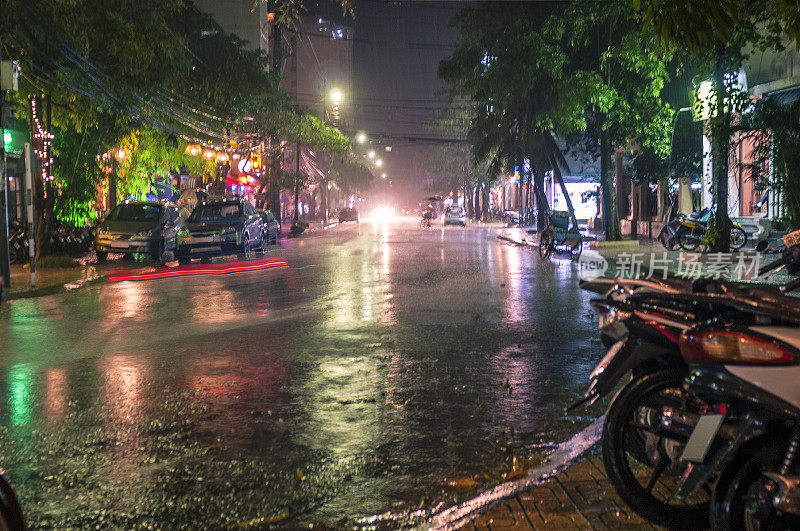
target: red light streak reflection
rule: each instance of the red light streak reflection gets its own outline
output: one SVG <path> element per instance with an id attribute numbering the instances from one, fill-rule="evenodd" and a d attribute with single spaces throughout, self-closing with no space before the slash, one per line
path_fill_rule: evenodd
<path id="1" fill-rule="evenodd" d="M 112 282 L 131 280 L 130 281 L 146 280 L 180 276 L 225 274 L 260 270 L 289 265 L 284 257 L 273 257 L 264 259 L 232 262 L 217 264 L 186 264 L 175 267 L 166 266 L 129 271 L 117 271 L 109 274 L 108 280 Z"/>

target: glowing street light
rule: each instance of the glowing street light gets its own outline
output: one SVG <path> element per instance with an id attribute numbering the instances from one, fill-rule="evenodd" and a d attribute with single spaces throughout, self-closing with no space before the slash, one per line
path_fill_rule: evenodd
<path id="1" fill-rule="evenodd" d="M 369 151 L 368 153 L 368 157 L 371 159 L 373 159 L 375 156 L 375 152 L 373 151 Z"/>
<path id="2" fill-rule="evenodd" d="M 363 143 L 366 141 L 366 137 L 365 133 L 359 133 L 357 136 L 357 140 L 359 143 Z"/>
<path id="3" fill-rule="evenodd" d="M 382 165 L 382 161 L 381 159 L 377 159 L 375 162 L 375 163 L 377 167 L 381 167 Z"/>
<path id="4" fill-rule="evenodd" d="M 386 179 L 387 175 L 388 174 L 384 172 L 384 173 L 381 174 L 381 178 L 384 179 Z"/>
<path id="5" fill-rule="evenodd" d="M 333 89 L 330 93 L 330 98 L 331 102 L 335 105 L 338 105 L 341 101 L 343 97 L 343 95 L 341 91 L 337 89 Z"/>
<path id="6" fill-rule="evenodd" d="M 126 151 L 123 149 L 119 149 L 115 154 L 117 159 L 120 160 L 124 159 L 126 156 Z"/>

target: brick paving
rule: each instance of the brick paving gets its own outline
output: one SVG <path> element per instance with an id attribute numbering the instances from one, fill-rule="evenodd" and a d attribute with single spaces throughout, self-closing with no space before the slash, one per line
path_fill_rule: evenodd
<path id="1" fill-rule="evenodd" d="M 527 530 L 552 529 L 649 529 L 661 529 L 650 524 L 631 511 L 618 496 L 608 481 L 601 459 L 596 456 L 590 456 L 568 468 L 549 481 L 499 503 L 487 511 L 468 522 L 462 529 L 471 530 L 523 529 Z"/>

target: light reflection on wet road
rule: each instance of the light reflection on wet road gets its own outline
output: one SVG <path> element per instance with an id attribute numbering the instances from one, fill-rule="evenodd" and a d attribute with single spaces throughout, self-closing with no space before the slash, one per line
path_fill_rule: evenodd
<path id="1" fill-rule="evenodd" d="M 478 227 L 418 230 L 414 219 L 384 223 L 349 224 L 274 246 L 267 255 L 286 256 L 289 268 L 207 277 L 186 277 L 137 282 L 97 283 L 60 295 L 9 302 L 0 311 L 0 463 L 15 486 L 32 527 L 159 527 L 293 524 L 319 521 L 335 526 L 375 520 L 395 528 L 394 517 L 462 499 L 474 493 L 443 491 L 441 481 L 456 477 L 478 477 L 480 487 L 491 487 L 514 454 L 528 456 L 573 434 L 591 420 L 561 417 L 561 409 L 582 392 L 590 369 L 603 352 L 591 341 L 596 325 L 589 318 L 588 294 L 578 290 L 575 266 L 566 258 L 542 262 L 533 252 L 498 242 L 495 229 Z"/>

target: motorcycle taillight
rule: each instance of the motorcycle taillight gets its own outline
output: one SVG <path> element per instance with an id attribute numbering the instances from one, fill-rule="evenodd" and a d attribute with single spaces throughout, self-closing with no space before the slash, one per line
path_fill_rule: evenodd
<path id="1" fill-rule="evenodd" d="M 715 362 L 727 364 L 756 365 L 784 365 L 797 363 L 797 352 L 792 348 L 769 338 L 755 337 L 744 332 L 728 331 L 705 331 L 685 334 L 681 337 L 679 343 L 684 359 L 688 362 Z"/>

